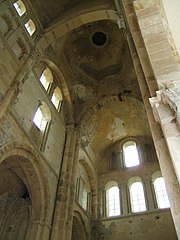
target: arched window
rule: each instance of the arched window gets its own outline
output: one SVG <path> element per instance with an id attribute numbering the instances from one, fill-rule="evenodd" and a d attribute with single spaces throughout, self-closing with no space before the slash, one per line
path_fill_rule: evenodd
<path id="1" fill-rule="evenodd" d="M 126 141 L 128 142 L 124 143 L 123 148 L 123 154 L 125 167 L 131 167 L 136 166 L 140 164 L 139 157 L 136 144 L 134 141 Z"/>
<path id="2" fill-rule="evenodd" d="M 141 212 L 146 210 L 146 206 L 144 194 L 143 186 L 141 182 L 139 181 L 135 181 L 137 182 L 134 182 L 130 185 L 129 190 L 130 188 L 130 192 L 131 208 L 133 213 L 137 212 Z"/>
<path id="3" fill-rule="evenodd" d="M 50 111 L 47 105 L 45 104 L 47 103 L 42 103 L 42 104 L 37 110 L 34 116 L 33 121 L 35 125 L 36 125 L 39 130 L 44 131 L 47 125 L 47 123 L 49 123 L 51 119 L 51 116 Z"/>
<path id="4" fill-rule="evenodd" d="M 158 207 L 158 208 L 162 209 L 165 208 L 169 208 L 170 206 L 168 198 L 166 189 L 164 179 L 163 177 L 159 177 L 154 180 L 154 185 L 155 191 Z"/>
<path id="5" fill-rule="evenodd" d="M 30 18 L 25 24 L 25 28 L 26 28 L 30 36 L 32 36 L 36 29 L 36 27 L 34 23 Z"/>
<path id="6" fill-rule="evenodd" d="M 112 216 L 116 216 L 120 215 L 120 195 L 119 186 L 118 188 L 117 183 L 109 183 L 107 184 L 106 193 L 106 204 L 107 216 L 111 217 Z"/>
<path id="7" fill-rule="evenodd" d="M 42 84 L 46 91 L 48 91 L 48 89 L 50 85 L 53 81 L 53 76 L 51 70 L 48 68 L 47 68 L 43 71 L 42 76 L 41 74 L 39 81 L 40 79 L 41 84 Z"/>
<path id="8" fill-rule="evenodd" d="M 62 95 L 61 91 L 59 87 L 56 87 L 53 93 L 51 100 L 53 103 L 56 109 L 59 110 L 60 108 L 60 107 L 62 100 Z"/>
<path id="9" fill-rule="evenodd" d="M 26 12 L 26 8 L 24 3 L 22 2 L 24 1 L 19 0 L 13 4 L 17 12 L 20 17 Z"/>

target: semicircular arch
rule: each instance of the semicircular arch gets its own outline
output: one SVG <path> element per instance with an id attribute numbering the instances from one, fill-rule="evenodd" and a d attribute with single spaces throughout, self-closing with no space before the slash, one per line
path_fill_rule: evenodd
<path id="1" fill-rule="evenodd" d="M 65 120 L 67 125 L 73 123 L 73 107 L 72 102 L 69 91 L 65 78 L 65 77 L 62 71 L 59 66 L 56 65 L 53 61 L 49 59 L 44 56 L 44 57 L 41 58 L 41 62 L 46 64 L 47 67 L 50 68 L 51 71 L 54 71 L 58 78 L 58 82 L 57 80 L 56 85 L 61 88 L 60 89 L 62 93 L 63 99 L 64 108 L 65 112 Z"/>
<path id="2" fill-rule="evenodd" d="M 117 22 L 117 14 L 115 10 L 103 5 L 98 10 L 93 9 L 95 8 L 89 9 L 89 8 L 83 12 L 81 10 L 77 11 L 74 15 L 71 15 L 71 17 L 63 18 L 63 20 L 60 20 L 56 23 L 45 30 L 40 39 L 38 43 L 38 46 L 44 50 L 56 40 L 64 35 L 81 26 L 92 22 L 103 20 L 109 20 Z"/>
<path id="3" fill-rule="evenodd" d="M 29 193 L 31 200 L 32 206 L 31 215 L 31 219 L 28 232 L 27 239 L 31 239 L 32 235 L 35 236 L 40 224 L 34 223 L 38 221 L 44 222 L 46 221 L 47 211 L 49 204 L 49 202 L 47 201 L 49 193 L 49 187 L 47 183 L 46 187 L 44 184 L 49 182 L 48 181 L 41 163 L 41 158 L 39 154 L 34 149 L 27 145 L 23 144 L 23 145 L 16 143 L 12 143 L 4 145 L 0 148 L 0 163 L 6 163 L 15 173 L 22 181 L 25 185 Z"/>

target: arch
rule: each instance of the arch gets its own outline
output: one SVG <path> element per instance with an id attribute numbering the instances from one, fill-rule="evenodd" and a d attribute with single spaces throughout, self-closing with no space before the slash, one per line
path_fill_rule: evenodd
<path id="1" fill-rule="evenodd" d="M 114 9 L 110 9 L 109 5 L 103 5 L 98 7 L 98 10 L 93 8 L 88 8 L 86 13 L 84 10 L 83 14 L 81 10 L 77 11 L 73 16 L 72 14 L 70 18 L 66 18 L 62 20 L 60 20 L 49 28 L 46 31 L 42 37 L 39 41 L 38 45 L 45 49 L 57 39 L 71 31 L 85 24 L 101 20 L 111 20 L 117 22 L 118 17 L 116 12 Z"/>
<path id="2" fill-rule="evenodd" d="M 107 184 L 106 182 L 105 189 L 106 190 L 112 187 L 117 186 L 118 186 L 118 183 L 115 181 L 109 181 Z"/>
<path id="3" fill-rule="evenodd" d="M 82 217 L 80 213 L 76 211 L 74 213 L 73 219 L 72 234 L 71 240 L 86 240 L 87 238 L 87 234 L 86 229 L 85 222 Z"/>
<path id="4" fill-rule="evenodd" d="M 11 28 L 12 30 L 12 23 L 10 18 L 8 17 L 10 16 L 2 15 L 4 16 L 0 16 L 0 22 L 1 28 L 1 32 L 5 37 L 6 35 L 10 30 Z"/>
<path id="5" fill-rule="evenodd" d="M 157 178 L 162 177 L 162 173 L 159 171 L 157 171 L 153 173 L 152 177 L 152 181 L 153 183 L 156 179 Z"/>
<path id="6" fill-rule="evenodd" d="M 65 121 L 67 125 L 72 124 L 74 122 L 73 117 L 73 106 L 69 91 L 65 78 L 63 72 L 59 69 L 61 68 L 54 63 L 54 62 L 49 59 L 45 57 L 41 59 L 41 62 L 45 63 L 49 68 L 57 74 L 58 80 L 56 83 L 56 85 L 60 87 L 62 95 L 63 101 L 63 108 L 65 115 Z"/>
<path id="7" fill-rule="evenodd" d="M 92 143 L 94 139 L 95 135 L 97 138 L 97 132 L 100 127 L 100 123 L 101 123 L 105 122 L 103 120 L 105 116 L 110 110 L 114 109 L 114 112 L 117 112 L 117 114 L 113 116 L 117 116 L 118 120 L 121 118 L 125 111 L 121 113 L 116 109 L 120 109 L 123 107 L 121 106 L 126 106 L 125 110 L 129 109 L 126 107 L 128 106 L 135 111 L 136 111 L 136 115 L 139 119 L 138 123 L 139 127 L 135 129 L 132 125 L 131 128 L 132 130 L 136 130 L 140 131 L 133 134 L 137 136 L 142 134 L 148 137 L 151 131 L 147 130 L 147 121 L 146 123 L 147 117 L 144 108 L 143 103 L 139 100 L 135 98 L 126 96 L 123 96 L 123 101 L 119 101 L 119 99 L 117 95 L 115 96 L 111 96 L 105 97 L 100 101 L 92 106 L 88 108 L 81 114 L 78 115 L 79 119 L 79 124 L 81 128 L 81 138 L 83 142 L 83 144 L 87 146 L 90 142 Z M 115 121 L 114 122 L 116 134 L 116 139 L 113 135 L 109 137 L 113 143 L 114 144 L 121 140 L 126 136 L 126 138 L 130 138 L 131 136 L 123 131 L 121 132 L 119 131 L 117 125 L 118 127 L 119 122 L 114 120 L 114 118 L 110 118 L 112 119 L 108 121 L 110 125 L 113 121 Z M 102 149 L 104 155 L 105 151 L 109 148 L 109 146 L 106 142 L 102 140 L 96 147 L 96 149 L 101 146 L 103 141 L 104 145 Z M 98 149 L 99 152 L 101 149 Z"/>
<path id="8" fill-rule="evenodd" d="M 42 229 L 38 223 L 40 222 L 45 224 L 46 220 L 47 211 L 49 204 L 47 201 L 49 192 L 49 188 L 48 184 L 44 188 L 44 182 L 48 183 L 44 170 L 41 166 L 40 161 L 41 163 L 41 158 L 39 154 L 33 149 L 31 147 L 24 144 L 22 145 L 14 142 L 14 143 L 4 145 L 0 149 L 0 165 L 6 162 L 11 169 L 14 170 L 17 175 L 22 181 L 25 185 L 29 193 L 32 202 L 32 206 L 31 217 L 28 231 L 26 239 L 34 239 L 38 231 L 42 231 Z"/>

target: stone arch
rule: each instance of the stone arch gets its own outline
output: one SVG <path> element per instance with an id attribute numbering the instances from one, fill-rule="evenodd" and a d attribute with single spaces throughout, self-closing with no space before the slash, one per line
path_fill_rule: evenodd
<path id="1" fill-rule="evenodd" d="M 74 213 L 73 220 L 72 233 L 71 240 L 86 240 L 87 238 L 86 228 L 85 223 L 80 213 L 76 211 Z"/>
<path id="2" fill-rule="evenodd" d="M 131 107 L 136 113 L 139 112 L 139 117 L 141 114 L 141 119 L 145 124 L 147 119 L 144 108 L 143 103 L 139 100 L 135 98 L 127 96 L 123 96 L 121 102 L 118 96 L 117 95 L 115 96 L 111 96 L 103 99 L 84 111 L 82 115 L 80 117 L 79 124 L 81 127 L 81 139 L 84 146 L 87 146 L 94 138 L 97 133 L 98 129 L 100 125 L 100 119 L 102 123 L 105 114 L 107 114 L 110 109 L 114 109 L 114 110 L 117 114 L 115 115 L 119 116 L 120 111 L 119 110 L 122 106 L 125 110 L 126 105 L 127 106 Z M 123 133 L 122 131 L 120 136 L 119 134 L 116 139 L 114 137 L 113 143 L 117 142 L 125 137 L 129 137 L 131 135 Z M 143 128 L 139 125 L 139 129 L 147 136 L 150 134 L 148 129 L 144 123 Z M 120 134 L 120 131 L 116 132 Z M 118 123 L 115 122 L 116 126 Z M 125 114 L 125 111 L 122 113 Z M 133 126 L 130 128 L 133 129 Z"/>
<path id="3" fill-rule="evenodd" d="M 64 73 L 59 69 L 61 68 L 54 63 L 54 62 L 49 59 L 45 57 L 41 59 L 41 62 L 44 62 L 51 70 L 55 72 L 58 78 L 58 82 L 55 84 L 60 87 L 62 94 L 63 98 L 64 110 L 65 114 L 65 118 L 67 125 L 73 123 L 73 106 L 69 91 L 65 78 Z"/>
<path id="4" fill-rule="evenodd" d="M 77 11 L 73 16 L 72 14 L 70 18 L 66 18 L 62 20 L 60 20 L 49 28 L 48 28 L 39 41 L 38 44 L 41 48 L 45 49 L 56 40 L 62 36 L 75 29 L 85 24 L 97 21 L 104 20 L 109 20 L 117 22 L 118 19 L 116 11 L 114 9 L 110 9 L 109 7 L 103 5 L 101 6 L 100 6 L 98 10 L 93 8 L 89 8 L 85 11 L 87 12 Z"/>
<path id="5" fill-rule="evenodd" d="M 11 143 L 13 144 L 8 144 L 3 146 L 0 150 L 0 169 L 2 165 L 7 166 L 18 178 L 25 186 L 28 192 L 31 203 L 31 208 L 30 206 L 31 211 L 28 228 L 25 230 L 27 231 L 26 235 L 26 239 L 35 239 L 37 235 L 40 236 L 43 234 L 42 225 L 46 224 L 46 213 L 48 206 L 47 198 L 49 191 L 48 185 L 44 187 L 44 182 L 49 183 L 44 174 L 43 169 L 40 165 L 41 158 L 39 154 L 34 150 L 30 147 L 26 145 L 22 145 L 15 143 Z"/>

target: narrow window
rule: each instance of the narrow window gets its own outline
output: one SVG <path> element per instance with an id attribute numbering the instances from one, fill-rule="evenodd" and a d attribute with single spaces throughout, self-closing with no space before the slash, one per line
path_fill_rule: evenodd
<path id="1" fill-rule="evenodd" d="M 34 22 L 30 19 L 25 23 L 25 28 L 26 28 L 30 36 L 32 36 L 36 29 Z"/>
<path id="2" fill-rule="evenodd" d="M 136 143 L 132 141 L 130 141 L 126 142 L 123 146 L 123 152 L 125 167 L 131 167 L 136 166 L 140 164 L 139 157 L 137 149 Z"/>
<path id="3" fill-rule="evenodd" d="M 146 210 L 146 207 L 144 193 L 143 186 L 141 182 L 134 182 L 130 187 L 130 192 L 131 204 L 132 212 L 141 212 Z"/>
<path id="4" fill-rule="evenodd" d="M 158 208 L 162 209 L 165 208 L 169 208 L 170 206 L 168 198 L 166 189 L 164 179 L 163 177 L 159 177 L 155 179 L 154 184 L 155 191 L 158 207 Z"/>
<path id="5" fill-rule="evenodd" d="M 34 124 L 38 127 L 36 128 L 39 128 L 39 130 L 44 131 L 48 123 L 50 122 L 51 118 L 51 114 L 49 109 L 46 103 L 43 102 L 42 104 L 37 110 L 34 116 L 33 120 Z"/>
<path id="6" fill-rule="evenodd" d="M 23 2 L 24 1 L 19 0 L 18 1 L 13 4 L 13 5 L 15 8 L 17 12 L 20 17 L 26 12 L 26 8 Z"/>
<path id="7" fill-rule="evenodd" d="M 60 107 L 62 100 L 62 94 L 60 89 L 58 88 L 60 87 L 56 87 L 53 93 L 51 100 L 57 110 L 61 109 L 60 108 Z"/>
<path id="8" fill-rule="evenodd" d="M 48 89 L 50 85 L 53 81 L 53 76 L 51 70 L 48 68 L 47 68 L 43 71 L 42 76 L 41 74 L 39 81 L 40 79 L 41 84 L 42 84 L 46 91 L 48 91 Z"/>
<path id="9" fill-rule="evenodd" d="M 34 116 L 33 121 L 38 128 L 41 129 L 42 128 L 42 124 L 43 118 L 42 112 L 40 108 L 38 108 Z"/>
<path id="10" fill-rule="evenodd" d="M 88 194 L 86 190 L 84 189 L 83 188 L 82 199 L 82 206 L 86 211 L 87 209 L 87 202 Z"/>
<path id="11" fill-rule="evenodd" d="M 107 214 L 110 218 L 110 216 L 115 216 L 120 215 L 120 205 L 119 192 L 119 188 L 116 186 L 114 186 L 107 189 L 106 201 L 107 199 Z"/>

